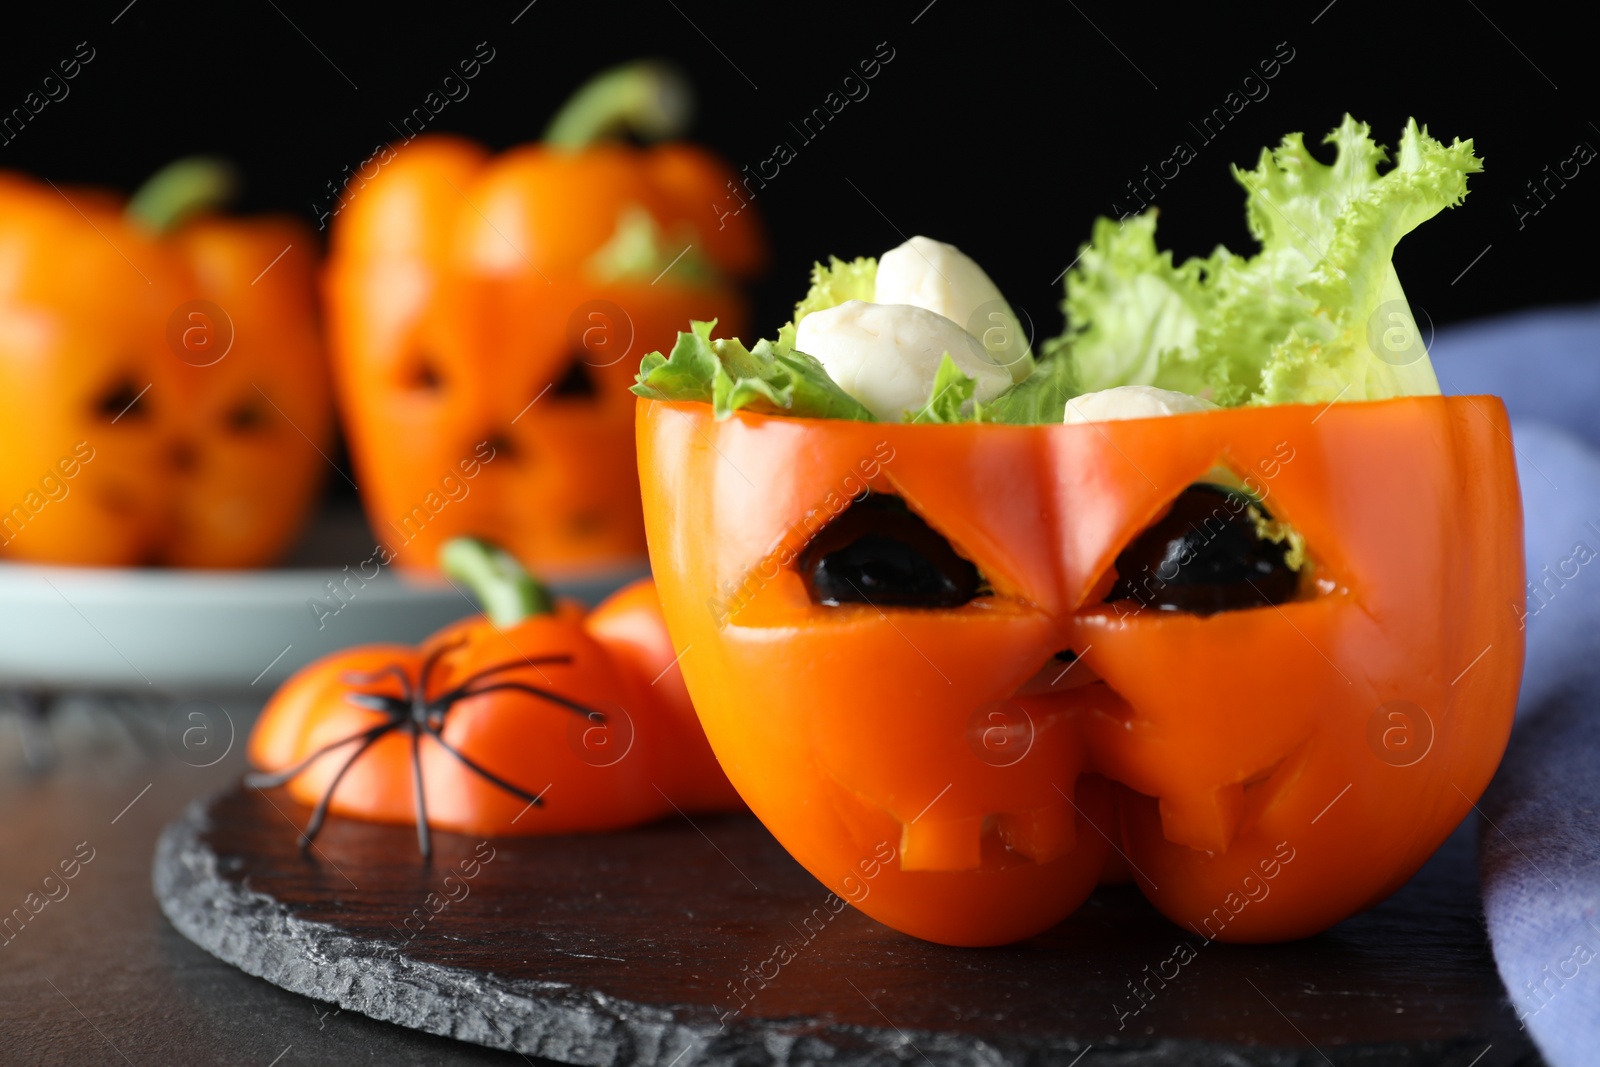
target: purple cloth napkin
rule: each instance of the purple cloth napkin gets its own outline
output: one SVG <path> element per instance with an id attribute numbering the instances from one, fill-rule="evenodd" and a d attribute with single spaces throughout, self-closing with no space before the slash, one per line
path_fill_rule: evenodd
<path id="1" fill-rule="evenodd" d="M 1490 393 L 1502 396 L 1510 413 L 1524 504 L 1528 579 L 1527 662 L 1514 730 L 1504 763 L 1482 801 L 1479 843 L 1485 914 L 1496 962 L 1515 1011 L 1553 1067 L 1600 1064 L 1600 306 L 1518 314 L 1440 331 L 1431 351 L 1445 393 Z"/>

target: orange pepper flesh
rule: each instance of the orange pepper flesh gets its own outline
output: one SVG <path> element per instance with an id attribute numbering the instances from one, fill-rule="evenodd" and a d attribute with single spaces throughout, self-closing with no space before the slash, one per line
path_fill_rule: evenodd
<path id="1" fill-rule="evenodd" d="M 1381 900 L 1408 879 L 1469 810 L 1498 765 L 1509 731 L 1523 661 L 1521 503 L 1504 407 L 1493 397 L 1417 397 L 1377 402 L 1248 408 L 1076 426 L 912 426 L 737 414 L 719 423 L 707 405 L 638 401 L 639 460 L 652 565 L 687 687 L 720 765 L 757 816 L 809 872 L 879 921 L 920 938 L 956 945 L 1004 944 L 1045 930 L 1078 907 L 1101 878 L 1124 870 L 1165 915 L 1205 937 L 1272 942 L 1310 935 Z M 1103 603 L 1118 555 L 1180 492 L 1226 467 L 1304 539 L 1310 575 L 1289 603 L 1201 616 Z M 994 592 L 948 610 L 812 602 L 794 560 L 809 538 L 865 488 L 898 495 L 985 575 Z M 977 743 L 994 708 L 1025 724 L 1026 752 L 998 759 Z M 1060 689 L 1031 683 L 1062 649 L 1078 654 Z"/>
<path id="2" fill-rule="evenodd" d="M 585 265 L 616 233 L 624 211 L 642 208 L 665 234 L 678 235 L 730 279 L 758 266 L 764 253 L 750 212 L 714 230 L 709 209 L 733 173 L 695 147 L 674 143 L 647 149 L 604 143 L 572 150 L 530 144 L 491 159 L 482 148 L 456 138 L 424 136 L 407 145 L 356 195 L 334 224 L 326 290 L 337 387 L 361 491 L 372 527 L 395 551 L 401 567 L 432 571 L 439 544 L 462 533 L 487 537 L 539 569 L 582 569 L 644 555 L 633 444 L 631 386 L 640 353 L 670 345 L 685 317 L 719 318 L 728 332 L 744 328 L 745 301 L 729 279 L 695 284 L 669 268 L 658 280 L 598 280 Z M 574 365 L 590 378 L 593 395 L 566 395 L 557 385 Z"/>
<path id="3" fill-rule="evenodd" d="M 643 681 L 663 716 L 669 722 L 675 743 L 671 757 L 673 786 L 671 800 L 685 811 L 739 811 L 745 806 L 722 771 L 705 737 L 691 702 L 667 630 L 654 580 L 644 577 L 608 597 L 587 616 L 583 624 L 588 634 L 605 645 L 616 659 L 629 665 L 635 678 Z"/>
<path id="4" fill-rule="evenodd" d="M 76 189 L 61 192 L 16 176 L 0 175 L 0 240 L 13 250 L 18 267 L 0 286 L 0 540 L 0 557 L 35 562 L 117 565 L 160 563 L 202 567 L 247 567 L 272 562 L 295 538 L 322 482 L 334 416 L 313 306 L 315 242 L 304 227 L 290 220 L 202 218 L 159 237 L 127 219 L 120 199 Z M 175 351 L 168 324 L 184 304 L 202 298 L 221 308 L 232 324 L 231 348 L 212 366 L 193 365 L 209 356 Z M 226 343 L 227 326 L 207 321 L 211 344 Z"/>

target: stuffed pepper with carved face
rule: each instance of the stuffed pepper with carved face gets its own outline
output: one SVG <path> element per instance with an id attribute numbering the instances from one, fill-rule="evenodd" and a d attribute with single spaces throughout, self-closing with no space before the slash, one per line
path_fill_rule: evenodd
<path id="1" fill-rule="evenodd" d="M 333 430 L 333 409 L 314 305 L 315 242 L 304 226 L 287 218 L 234 218 L 219 213 L 236 183 L 219 161 L 195 158 L 177 161 L 157 173 L 128 201 L 97 191 L 62 188 L 0 172 L 0 456 L 0 560 L 48 564 L 233 568 L 268 565 L 290 548 L 316 499 Z"/>
<path id="2" fill-rule="evenodd" d="M 680 141 L 637 147 L 619 136 L 665 139 L 687 123 L 687 84 L 660 65 L 640 62 L 603 74 L 579 91 L 549 127 L 544 140 L 493 157 L 481 146 L 448 135 L 427 135 L 379 153 L 379 169 L 334 221 L 326 286 L 335 384 L 368 520 L 402 568 L 433 570 L 441 544 L 460 534 L 488 538 L 544 572 L 602 568 L 637 562 L 645 550 L 632 439 L 633 402 L 628 389 L 639 353 L 667 342 L 688 316 L 743 318 L 745 303 L 735 281 L 757 269 L 765 251 L 752 211 L 712 224 L 732 171 L 709 153 Z"/>
<path id="3" fill-rule="evenodd" d="M 1397 240 L 1461 196 L 1477 164 L 1469 141 L 1443 145 L 1410 123 L 1393 161 L 1349 118 L 1328 138 L 1338 157 L 1324 165 L 1293 135 L 1239 177 L 1260 251 L 1175 264 L 1155 247 L 1153 215 L 1099 224 L 1067 279 L 1067 331 L 1034 352 L 987 275 L 953 247 L 917 237 L 879 259 L 819 265 L 792 324 L 750 348 L 697 322 L 669 354 L 647 356 L 639 373 L 638 447 L 652 564 L 689 693 L 731 783 L 787 849 L 830 888 L 894 929 L 952 945 L 1000 944 L 1039 933 L 1072 912 L 1101 880 L 1130 877 L 1163 913 L 1207 938 L 1264 942 L 1310 935 L 1382 899 L 1410 877 L 1466 813 L 1493 773 L 1507 738 L 1522 665 L 1520 503 L 1505 411 L 1494 397 L 1442 397 L 1390 261 Z"/>

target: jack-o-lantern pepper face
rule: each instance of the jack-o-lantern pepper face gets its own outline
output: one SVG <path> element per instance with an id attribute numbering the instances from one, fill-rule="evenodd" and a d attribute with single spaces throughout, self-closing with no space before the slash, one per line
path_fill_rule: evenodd
<path id="1" fill-rule="evenodd" d="M 138 563 L 153 557 L 167 521 L 165 495 L 148 491 L 154 473 L 167 468 L 168 437 L 156 417 L 177 402 L 178 361 L 166 350 L 162 329 L 166 315 L 183 301 L 181 276 L 148 238 L 138 239 L 119 225 L 113 232 L 128 255 L 145 264 L 149 285 L 68 205 L 47 188 L 14 179 L 6 181 L 0 228 L 18 261 L 38 266 L 8 275 L 0 305 L 0 428 L 5 448 L 0 464 L 0 506 L 6 510 L 2 552 L 10 559 L 73 563 Z M 117 204 L 76 194 L 74 199 L 99 226 L 112 225 L 119 217 Z"/>
<path id="2" fill-rule="evenodd" d="M 1417 397 L 1367 403 L 1246 408 L 1073 426 L 914 426 L 737 414 L 719 422 L 708 405 L 640 401 L 638 434 L 652 562 L 689 691 L 723 768 L 757 815 L 811 873 L 882 922 L 924 938 L 956 944 L 999 944 L 1046 929 L 1079 905 L 1114 859 L 1165 914 L 1207 936 L 1254 942 L 1308 935 L 1382 898 L 1409 877 L 1463 816 L 1494 770 L 1506 740 L 1521 666 L 1519 497 L 1503 408 L 1494 398 Z"/>
<path id="3" fill-rule="evenodd" d="M 687 316 L 719 316 L 730 329 L 740 329 L 745 304 L 732 280 L 756 268 L 763 256 L 752 212 L 712 224 L 731 172 L 699 149 L 676 142 L 648 148 L 591 140 L 663 91 L 663 71 L 647 66 L 613 71 L 579 94 L 544 143 L 517 148 L 497 158 L 460 139 L 430 135 L 385 152 L 378 174 L 353 194 L 334 225 L 327 287 L 337 382 L 361 489 L 372 526 L 393 545 L 401 566 L 431 570 L 441 543 L 462 533 L 489 537 L 534 566 L 561 569 L 640 558 L 644 549 L 632 439 L 632 378 L 641 352 L 667 344 Z"/>
<path id="4" fill-rule="evenodd" d="M 315 305 L 315 244 L 306 226 L 284 219 L 226 221 L 202 219 L 185 226 L 173 237 L 207 299 L 222 311 L 222 321 L 212 322 L 204 310 L 165 328 L 172 343 L 190 353 L 177 371 L 192 383 L 185 409 L 178 413 L 185 439 L 169 452 L 168 460 L 184 472 L 186 488 L 177 501 L 168 557 L 187 566 L 238 567 L 270 562 L 292 544 L 328 472 L 327 457 L 333 435 L 334 411 Z M 227 343 L 226 355 L 214 350 Z"/>
<path id="5" fill-rule="evenodd" d="M 1098 881 L 1132 877 L 1160 910 L 1204 937 L 1253 942 L 1309 935 L 1385 897 L 1421 865 L 1485 788 L 1506 742 L 1522 665 L 1520 500 L 1504 410 L 1494 398 L 1442 398 L 1389 259 L 1400 235 L 1460 197 L 1478 164 L 1469 141 L 1444 145 L 1408 123 L 1392 170 L 1365 127 L 1348 118 L 1330 135 L 1337 161 L 1316 160 L 1296 133 L 1239 178 L 1261 251 L 1178 264 L 1155 248 L 1153 213 L 1119 224 L 1102 219 L 1067 273 L 1066 332 L 1034 350 L 992 279 L 955 247 L 917 236 L 880 257 L 817 264 L 791 324 L 750 348 L 699 323 L 639 366 L 639 457 L 652 562 L 691 698 L 728 778 L 794 857 L 841 895 L 896 929 L 948 944 L 998 944 L 1040 932 L 1075 909 Z"/>
<path id="6" fill-rule="evenodd" d="M 8 262 L 0 280 L 0 558 L 78 564 L 238 567 L 268 563 L 292 542 L 321 482 L 333 415 L 313 306 L 314 242 L 303 226 L 288 220 L 191 217 L 226 194 L 227 172 L 210 161 L 189 159 L 158 173 L 127 205 L 104 195 L 0 176 L 0 237 Z"/>

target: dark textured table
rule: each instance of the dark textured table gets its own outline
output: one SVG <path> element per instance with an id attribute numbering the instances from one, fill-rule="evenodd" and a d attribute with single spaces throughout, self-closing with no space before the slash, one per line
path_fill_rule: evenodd
<path id="1" fill-rule="evenodd" d="M 110 722 L 97 722 L 91 731 L 66 730 L 61 767 L 43 776 L 24 773 L 13 723 L 0 716 L 0 909 L 31 914 L 19 932 L 14 921 L 0 939 L 0 1064 L 108 1064 L 125 1065 L 216 1064 L 292 1067 L 307 1065 L 482 1063 L 521 1065 L 524 1058 L 395 1027 L 291 993 L 235 970 L 183 938 L 161 914 L 150 888 L 150 865 L 158 834 L 195 796 L 235 783 L 245 769 L 241 735 L 226 758 L 211 768 L 194 768 L 165 753 L 142 755 Z M 43 882 L 86 841 L 94 856 L 69 882 Z M 32 915 L 26 904 L 29 893 L 60 897 Z M 245 731 L 249 718 L 233 700 L 223 700 Z"/>
<path id="2" fill-rule="evenodd" d="M 1060 928 L 1025 946 L 977 952 L 913 943 L 845 909 L 811 939 L 796 928 L 827 896 L 746 819 L 651 827 L 606 845 L 582 839 L 494 842 L 495 856 L 470 879 L 471 893 L 432 916 L 413 940 L 404 922 L 478 844 L 446 836 L 432 871 L 417 868 L 414 841 L 406 831 L 333 822 L 319 841 L 326 857 L 307 864 L 294 853 L 291 818 L 304 815 L 276 793 L 280 834 L 206 845 L 237 857 L 216 870 L 243 887 L 249 848 L 269 856 L 248 885 L 306 897 L 292 921 L 374 949 L 371 955 L 417 980 L 389 1004 L 453 1032 L 584 1059 L 686 1066 L 692 1061 L 977 1063 L 1142 1064 L 1448 1064 L 1481 1067 L 1539 1063 L 1505 1003 L 1482 937 L 1471 836 L 1463 828 L 1410 886 L 1379 908 L 1305 943 L 1271 947 L 1197 946 L 1195 958 L 1119 1031 L 1117 1018 L 1134 1003 L 1127 986 L 1168 959 L 1183 936 L 1128 889 L 1104 890 Z M 161 916 L 149 885 L 157 835 L 199 795 L 229 788 L 243 768 L 237 752 L 208 770 L 119 751 L 76 761 L 49 777 L 0 783 L 0 900 L 16 907 L 85 841 L 95 857 L 0 949 L 0 1062 L 235 1063 L 271 1064 L 523 1062 L 522 1057 L 397 1027 L 243 974 L 187 941 Z M 737 1005 L 727 988 L 764 966 L 778 940 L 802 947 L 736 1016 L 717 1015 Z M 328 996 L 386 1011 L 376 986 L 340 981 L 336 959 L 321 960 Z M 256 821 L 264 801 L 239 795 L 226 802 Z M 491 994 L 473 1010 L 462 989 Z"/>

